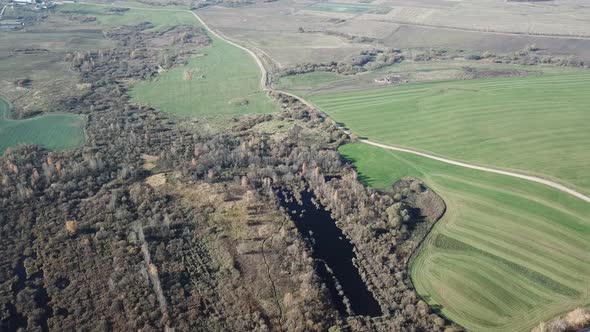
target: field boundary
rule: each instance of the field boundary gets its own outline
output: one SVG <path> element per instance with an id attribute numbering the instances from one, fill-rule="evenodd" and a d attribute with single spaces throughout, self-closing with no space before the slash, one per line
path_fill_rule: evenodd
<path id="1" fill-rule="evenodd" d="M 545 38 L 567 39 L 586 40 L 590 40 L 590 36 L 586 35 L 553 34 L 541 33 L 528 32 L 506 31 L 495 30 L 485 29 L 476 29 L 439 25 L 416 23 L 398 20 L 375 20 L 378 22 L 385 22 L 390 23 L 397 24 L 401 26 L 418 27 L 432 29 L 437 29 L 455 31 L 468 32 L 503 35 L 514 36 L 536 37 Z"/>
<path id="2" fill-rule="evenodd" d="M 580 199 L 590 204 L 590 197 L 556 182 L 539 177 L 500 169 L 472 164 L 437 156 L 419 151 L 415 149 L 405 148 L 380 143 L 364 139 L 359 142 L 390 150 L 409 153 L 453 165 L 476 170 L 513 177 L 530 181 L 542 184 L 564 192 Z M 255 53 L 248 49 L 225 38 L 211 29 L 196 13 L 191 11 L 195 17 L 199 20 L 206 29 L 219 38 L 248 52 L 256 61 L 261 71 L 262 75 L 261 84 L 264 84 L 263 89 L 267 91 L 273 91 L 269 84 L 267 78 L 268 74 L 261 61 Z M 279 90 L 274 90 L 276 92 L 295 98 L 307 106 L 318 111 L 317 107 L 305 99 L 294 94 Z M 349 135 L 352 134 L 347 130 L 343 130 Z"/>
<path id="3" fill-rule="evenodd" d="M 366 144 L 371 145 L 385 149 L 390 150 L 409 153 L 430 159 L 449 164 L 462 167 L 486 172 L 518 178 L 545 185 L 569 194 L 590 203 L 590 197 L 553 181 L 535 176 L 522 174 L 514 172 L 488 167 L 471 164 L 451 159 L 440 157 L 412 149 L 378 143 L 369 140 L 361 139 L 360 142 Z"/>
<path id="4" fill-rule="evenodd" d="M 500 169 L 491 167 L 481 166 L 464 162 L 437 156 L 409 148 L 404 148 L 392 145 L 388 145 L 360 138 L 359 142 L 389 150 L 409 153 L 430 159 L 449 164 L 462 167 L 521 179 L 545 185 L 561 191 L 578 198 L 590 204 L 590 197 L 556 182 L 543 178 Z M 280 90 L 272 89 L 268 81 L 268 73 L 259 57 L 251 50 L 229 39 L 219 32 L 217 32 L 207 25 L 201 17 L 196 12 L 191 10 L 175 9 L 143 8 L 140 7 L 126 6 L 122 3 L 120 7 L 140 10 L 163 11 L 186 12 L 191 13 L 207 31 L 216 37 L 228 43 L 245 51 L 252 57 L 253 57 L 261 72 L 261 90 L 269 92 L 274 91 L 294 98 L 312 109 L 319 111 L 319 108 L 303 98 L 294 94 Z M 80 2 L 84 4 L 94 5 L 106 7 L 113 7 L 112 5 L 108 5 Z M 340 126 L 345 133 L 350 136 L 351 132 Z"/>

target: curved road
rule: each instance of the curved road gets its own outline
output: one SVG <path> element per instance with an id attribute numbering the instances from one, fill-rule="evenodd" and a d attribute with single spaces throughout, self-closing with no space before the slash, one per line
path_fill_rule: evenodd
<path id="1" fill-rule="evenodd" d="M 385 149 L 409 153 L 441 162 L 471 169 L 513 177 L 522 179 L 546 185 L 571 195 L 590 203 L 590 197 L 553 181 L 538 177 L 494 168 L 476 165 L 436 156 L 413 149 L 405 148 L 384 144 L 362 139 L 360 142 Z M 250 50 L 228 39 L 219 33 L 216 32 L 212 29 L 194 12 L 191 12 L 208 31 L 217 37 L 247 52 L 254 58 L 262 73 L 261 86 L 263 90 L 272 91 L 268 83 L 266 69 L 256 54 Z M 273 90 L 275 91 L 295 98 L 307 106 L 313 109 L 317 109 L 314 105 L 299 96 L 286 92 L 278 90 Z"/>
<path id="2" fill-rule="evenodd" d="M 586 202 L 590 203 L 590 197 L 572 189 L 553 181 L 538 177 L 494 168 L 476 165 L 436 156 L 413 149 L 400 147 L 378 143 L 368 140 L 361 139 L 360 142 L 385 149 L 409 153 L 430 159 L 449 164 L 466 168 L 522 179 L 542 184 L 556 189 L 576 197 Z M 253 57 L 260 69 L 262 74 L 261 83 L 261 89 L 268 91 L 273 91 L 268 82 L 267 78 L 268 74 L 266 69 L 257 55 L 250 50 L 232 41 L 210 28 L 196 13 L 191 11 L 191 12 L 197 19 L 210 33 L 223 40 L 245 51 Z M 293 97 L 312 109 L 317 109 L 313 104 L 298 96 L 284 91 L 274 90 L 275 91 Z M 348 135 L 351 132 L 346 131 Z"/>
<path id="3" fill-rule="evenodd" d="M 522 179 L 546 185 L 564 192 L 590 203 L 590 197 L 555 182 L 545 179 L 539 177 L 526 175 L 504 170 L 481 166 L 471 164 L 450 159 L 439 157 L 411 149 L 387 145 L 367 140 L 359 140 L 363 143 L 390 150 L 399 151 L 409 153 L 431 159 L 441 162 L 471 169 L 513 177 Z"/>
<path id="4" fill-rule="evenodd" d="M 522 174 L 490 167 L 480 166 L 437 156 L 409 148 L 404 148 L 361 139 L 360 142 L 385 149 L 390 150 L 408 153 L 445 163 L 461 167 L 522 179 L 548 186 L 561 191 L 578 198 L 590 204 L 590 197 L 556 182 L 546 179 L 540 177 Z M 176 9 L 145 8 L 124 6 L 131 9 L 165 11 L 186 12 L 193 14 L 200 24 L 216 37 L 226 42 L 247 52 L 256 62 L 262 74 L 260 85 L 262 90 L 267 91 L 275 91 L 287 95 L 296 99 L 307 106 L 313 109 L 318 109 L 313 104 L 302 98 L 294 94 L 279 90 L 273 90 L 268 81 L 268 73 L 261 60 L 254 52 L 247 48 L 232 41 L 219 32 L 217 32 L 208 26 L 200 16 L 196 12 L 188 10 Z M 110 5 L 101 5 L 105 7 Z M 344 131 L 350 135 L 350 132 Z"/>

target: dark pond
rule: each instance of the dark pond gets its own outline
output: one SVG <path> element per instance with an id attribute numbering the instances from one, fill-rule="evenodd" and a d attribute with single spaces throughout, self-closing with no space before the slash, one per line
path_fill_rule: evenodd
<path id="1" fill-rule="evenodd" d="M 349 300 L 352 311 L 357 315 L 365 315 L 375 317 L 382 315 L 380 306 L 366 286 L 353 262 L 355 256 L 352 245 L 336 225 L 329 212 L 322 207 L 318 208 L 312 202 L 314 194 L 306 191 L 302 192 L 302 206 L 295 200 L 291 192 L 286 191 L 277 193 L 283 207 L 288 210 L 291 217 L 300 233 L 312 247 L 314 259 L 318 260 L 317 272 L 330 291 L 333 301 L 340 312 L 346 316 L 346 307 L 338 291 L 338 286 L 340 286 L 344 294 Z"/>

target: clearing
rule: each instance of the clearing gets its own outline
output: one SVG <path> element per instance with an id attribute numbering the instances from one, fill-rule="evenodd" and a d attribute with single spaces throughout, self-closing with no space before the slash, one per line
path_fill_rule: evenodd
<path id="1" fill-rule="evenodd" d="M 210 46 L 202 49 L 203 54 L 190 60 L 187 65 L 175 67 L 162 73 L 154 80 L 138 82 L 130 92 L 134 101 L 140 104 L 148 104 L 162 111 L 182 116 L 228 116 L 255 113 L 268 113 L 276 111 L 277 107 L 260 86 L 260 72 L 253 58 L 243 50 L 232 45 L 208 33 L 212 41 Z M 136 8 L 134 3 L 121 3 L 116 7 L 74 4 L 61 7 L 60 11 L 96 17 L 101 24 L 113 26 L 128 24 L 135 24 L 147 21 L 155 25 L 156 30 L 181 24 L 201 26 L 190 11 L 178 9 L 154 10 L 154 7 Z M 134 8 L 124 8 L 131 4 Z"/>
<path id="2" fill-rule="evenodd" d="M 137 102 L 151 105 L 163 111 L 184 116 L 241 115 L 251 113 L 268 113 L 276 111 L 277 107 L 260 87 L 260 72 L 255 62 L 246 52 L 213 36 L 213 41 L 212 45 L 204 49 L 205 56 L 194 58 L 185 66 L 178 66 L 159 75 L 154 81 L 137 83 L 131 92 L 133 99 Z"/>
<path id="3" fill-rule="evenodd" d="M 311 97 L 312 101 L 337 121 L 344 123 L 355 133 L 381 143 L 417 148 L 450 158 L 478 164 L 500 167 L 549 178 L 586 194 L 590 193 L 590 153 L 587 148 L 590 144 L 590 132 L 586 129 L 590 119 L 590 110 L 587 106 L 590 102 L 590 76 L 587 71 L 581 70 L 576 73 L 534 75 L 512 78 L 498 78 L 413 84 L 354 92 L 325 94 Z"/>
<path id="4" fill-rule="evenodd" d="M 25 144 L 31 144 L 40 145 L 46 148 L 54 150 L 60 150 L 78 147 L 84 144 L 85 140 L 83 117 L 73 114 L 68 114 L 54 113 L 23 120 L 9 120 L 10 104 L 0 97 L 0 156 L 7 148 Z"/>
<path id="5" fill-rule="evenodd" d="M 341 147 L 340 152 L 354 162 L 364 182 L 378 188 L 386 188 L 404 175 L 420 178 L 443 198 L 447 205 L 447 212 L 430 233 L 411 266 L 412 279 L 420 295 L 451 319 L 471 330 L 482 331 L 528 331 L 540 321 L 549 319 L 566 311 L 589 304 L 590 262 L 588 237 L 590 233 L 590 205 L 557 190 L 523 180 L 461 168 L 405 153 L 389 151 L 362 144 L 352 144 Z"/>

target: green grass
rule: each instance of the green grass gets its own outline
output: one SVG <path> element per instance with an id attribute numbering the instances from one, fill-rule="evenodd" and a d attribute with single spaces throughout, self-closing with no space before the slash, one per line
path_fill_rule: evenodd
<path id="1" fill-rule="evenodd" d="M 260 87 L 260 72 L 254 60 L 243 50 L 213 37 L 213 44 L 203 50 L 205 56 L 192 59 L 188 65 L 176 67 L 160 75 L 153 81 L 137 83 L 131 91 L 134 102 L 151 105 L 163 111 L 183 116 L 198 116 L 239 115 L 253 113 L 268 113 L 276 111 L 277 107 Z M 185 76 L 186 71 L 193 71 L 192 78 L 186 81 Z"/>
<path id="2" fill-rule="evenodd" d="M 590 205 L 573 197 L 548 187 L 522 180 L 458 167 L 406 153 L 389 151 L 362 144 L 352 144 L 340 147 L 340 153 L 354 161 L 362 180 L 373 187 L 386 188 L 402 176 L 412 176 L 422 179 L 446 201 L 447 211 L 431 232 L 411 265 L 411 276 L 418 292 L 433 305 L 441 307 L 442 313 L 472 331 L 528 331 L 541 321 L 550 319 L 562 313 L 590 303 Z"/>
<path id="3" fill-rule="evenodd" d="M 336 120 L 346 124 L 353 132 L 382 143 L 412 147 L 447 157 L 475 163 L 523 171 L 551 178 L 586 193 L 590 193 L 590 132 L 588 126 L 590 119 L 590 73 L 586 69 L 573 73 L 533 75 L 519 78 L 500 78 L 413 84 L 352 92 L 323 94 L 311 97 L 311 101 Z"/>
<path id="4" fill-rule="evenodd" d="M 10 109 L 10 104 L 0 97 L 0 156 L 7 148 L 25 144 L 31 144 L 40 145 L 46 148 L 54 150 L 60 150 L 74 148 L 80 146 L 85 143 L 84 125 L 84 121 L 82 117 L 74 114 L 49 114 L 28 119 L 22 120 L 12 120 L 8 118 Z"/>
<path id="5" fill-rule="evenodd" d="M 312 91 L 325 85 L 339 80 L 344 76 L 331 72 L 313 72 L 309 73 L 301 74 L 296 75 L 284 76 L 279 79 L 278 85 L 281 89 L 295 92 L 298 91 Z"/>
<path id="6" fill-rule="evenodd" d="M 260 87 L 260 71 L 256 63 L 248 53 L 210 34 L 212 45 L 203 49 L 203 56 L 192 58 L 186 66 L 178 66 L 160 74 L 156 79 L 137 83 L 130 91 L 133 101 L 140 104 L 148 104 L 162 111 L 176 115 L 205 117 L 216 116 L 230 116 L 254 113 L 270 113 L 279 109 Z M 96 16 L 101 24 L 112 26 L 150 22 L 158 28 L 180 24 L 199 25 L 198 21 L 190 12 L 176 11 L 161 11 L 145 9 L 133 9 L 113 15 L 105 7 L 90 5 L 66 5 L 62 10 Z M 117 6 L 125 7 L 125 3 Z"/>

